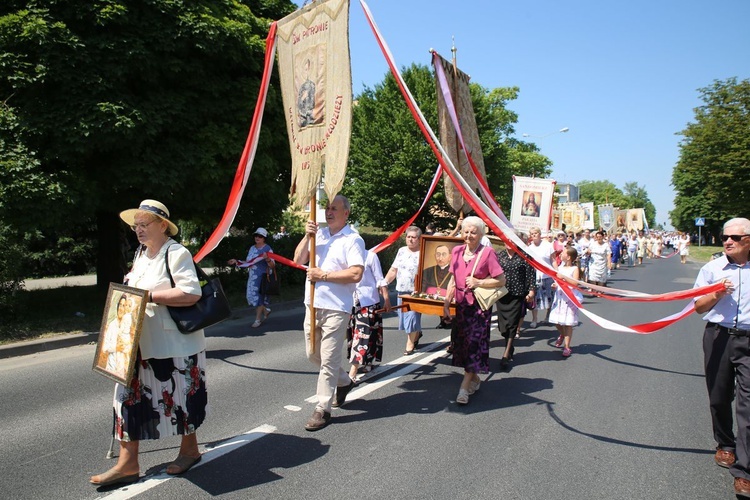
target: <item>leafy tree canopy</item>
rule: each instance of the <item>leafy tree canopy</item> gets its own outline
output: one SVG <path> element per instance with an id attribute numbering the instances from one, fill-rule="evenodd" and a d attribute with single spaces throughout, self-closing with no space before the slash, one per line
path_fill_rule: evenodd
<path id="1" fill-rule="evenodd" d="M 694 231 L 694 218 L 706 217 L 706 229 L 715 235 L 719 233 L 724 222 L 734 217 L 748 217 L 747 198 L 750 193 L 750 80 L 746 79 L 738 82 L 735 77 L 723 81 L 717 80 L 710 86 L 697 90 L 704 104 L 694 109 L 696 119 L 678 134 L 684 136 L 680 144 L 680 157 L 673 170 L 672 183 L 677 193 L 674 210 L 670 212 L 672 224 L 678 229 L 685 231 Z"/>
<path id="2" fill-rule="evenodd" d="M 417 211 L 435 172 L 438 162 L 409 111 L 393 77 L 389 72 L 381 83 L 366 89 L 357 97 L 353 112 L 352 137 L 350 160 L 343 192 L 352 202 L 352 218 L 364 224 L 390 229 L 398 227 Z M 477 84 L 471 84 L 472 103 L 475 112 L 489 185 L 502 207 L 509 207 L 512 194 L 512 175 L 549 176 L 551 161 L 539 153 L 535 145 L 510 138 L 518 116 L 507 108 L 507 103 L 517 98 L 518 88 L 498 88 L 489 90 Z M 402 71 L 404 79 L 433 130 L 437 132 L 437 108 L 435 80 L 431 69 L 424 65 L 413 64 Z M 446 202 L 441 181 L 428 212 L 421 215 L 416 223 L 422 226 L 431 221 L 444 228 L 454 226 L 456 216 Z"/>
<path id="3" fill-rule="evenodd" d="M 168 0 L 5 0 L 0 7 L 0 97 L 12 108 L 16 121 L 10 131 L 4 126 L 0 134 L 18 141 L 19 147 L 33 153 L 34 161 L 20 162 L 10 174 L 18 185 L 30 185 L 35 175 L 49 179 L 39 189 L 55 195 L 40 200 L 39 211 L 48 215 L 46 222 L 64 221 L 71 230 L 77 225 L 98 228 L 99 282 L 117 281 L 117 268 L 102 272 L 110 262 L 119 262 L 118 212 L 150 197 L 166 202 L 175 218 L 190 219 L 209 230 L 221 216 L 247 131 L 262 72 L 266 36 L 271 19 L 279 19 L 296 8 L 289 0 L 195 0 L 187 3 Z M 278 85 L 270 90 L 266 117 L 252 177 L 239 217 L 250 225 L 277 217 L 286 204 L 288 180 L 288 154 Z M 7 202 L 19 207 L 36 202 L 39 193 L 26 189 Z M 20 228 L 19 211 L 5 208 L 6 223 Z"/>

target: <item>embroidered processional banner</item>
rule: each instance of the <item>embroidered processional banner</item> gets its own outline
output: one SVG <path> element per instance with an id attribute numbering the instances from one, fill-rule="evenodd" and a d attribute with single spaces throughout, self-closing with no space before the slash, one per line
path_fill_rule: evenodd
<path id="1" fill-rule="evenodd" d="M 511 207 L 511 222 L 516 230 L 527 233 L 531 227 L 539 227 L 544 231 L 550 229 L 553 197 L 556 180 L 513 176 L 513 197 Z"/>
<path id="2" fill-rule="evenodd" d="M 291 192 L 294 204 L 298 209 L 305 207 L 323 178 L 326 195 L 331 199 L 339 192 L 344 180 L 350 147 L 352 94 L 348 34 L 349 0 L 319 0 L 278 21 L 277 47 L 282 94 L 292 159 L 292 175 Z"/>
<path id="3" fill-rule="evenodd" d="M 627 210 L 627 227 L 628 231 L 639 231 L 644 229 L 645 213 L 644 208 L 636 208 Z"/>
<path id="4" fill-rule="evenodd" d="M 615 209 L 610 203 L 605 205 L 598 205 L 599 226 L 606 231 L 610 231 L 615 225 Z"/>
<path id="5" fill-rule="evenodd" d="M 578 202 L 572 202 L 558 205 L 555 211 L 559 212 L 559 225 L 555 226 L 555 218 L 553 214 L 553 222 L 552 229 L 577 232 L 583 229 L 583 225 L 585 214 L 584 208 Z"/>
<path id="6" fill-rule="evenodd" d="M 583 219 L 582 228 L 591 230 L 595 228 L 594 219 L 594 202 L 587 202 L 585 203 L 579 203 L 583 211 Z"/>
<path id="7" fill-rule="evenodd" d="M 615 208 L 615 230 L 619 233 L 627 230 L 627 225 L 628 209 L 623 209 Z"/>
<path id="8" fill-rule="evenodd" d="M 433 60 L 433 64 L 441 64 L 443 69 L 456 111 L 465 145 L 481 176 L 486 180 L 486 175 L 478 129 L 472 104 L 469 83 L 470 77 L 441 56 L 437 55 Z M 467 157 L 460 149 L 459 141 L 440 85 L 440 81 L 436 79 L 437 87 L 437 102 L 440 142 L 447 154 L 462 176 L 476 193 L 480 186 L 474 174 Z M 445 188 L 446 200 L 456 212 L 468 212 L 472 209 L 446 173 L 443 178 Z"/>

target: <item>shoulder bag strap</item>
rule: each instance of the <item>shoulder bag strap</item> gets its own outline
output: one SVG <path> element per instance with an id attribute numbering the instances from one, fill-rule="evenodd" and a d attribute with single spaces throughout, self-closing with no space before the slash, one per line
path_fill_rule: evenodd
<path id="1" fill-rule="evenodd" d="M 202 289 L 203 285 L 200 282 L 208 282 L 208 277 L 205 273 L 200 266 L 198 266 L 193 260 L 194 267 L 199 284 Z M 170 281 L 172 288 L 175 288 L 175 283 L 170 269 L 168 257 L 169 248 L 175 244 L 175 243 L 169 245 L 165 251 L 165 259 L 166 271 Z"/>
<path id="2" fill-rule="evenodd" d="M 169 264 L 168 256 L 169 248 L 173 245 L 170 245 L 166 248 L 165 253 L 165 263 L 166 271 L 170 281 L 172 289 L 173 288 L 175 288 L 175 283 L 172 276 Z"/>
<path id="3" fill-rule="evenodd" d="M 478 263 L 485 248 L 484 246 L 477 255 L 474 264 L 470 277 L 474 277 L 474 274 L 476 270 Z"/>

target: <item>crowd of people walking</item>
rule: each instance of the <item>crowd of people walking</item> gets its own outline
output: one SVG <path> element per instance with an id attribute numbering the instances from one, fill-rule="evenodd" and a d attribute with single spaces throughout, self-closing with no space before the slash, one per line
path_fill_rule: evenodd
<path id="1" fill-rule="evenodd" d="M 666 248 L 686 262 L 691 241 L 688 234 L 650 232 L 608 233 L 598 230 L 545 232 L 533 226 L 527 234 L 517 234 L 527 245 L 519 248 L 488 239 L 484 222 L 479 217 L 462 217 L 447 237 L 457 236 L 451 247 L 443 241 L 432 249 L 433 266 L 422 266 L 421 247 L 422 230 L 414 225 L 405 230 L 405 242 L 385 274 L 376 253 L 365 250 L 364 241 L 347 221 L 351 209 L 348 199 L 339 194 L 326 206 L 326 227 L 309 220 L 293 255 L 296 264 L 307 265 L 305 295 L 306 312 L 303 326 L 307 357 L 318 369 L 315 409 L 303 427 L 310 432 L 323 429 L 331 422 L 331 408 L 342 406 L 359 379 L 359 371 L 368 372 L 383 359 L 383 312 L 392 310 L 388 286 L 395 281 L 398 300 L 399 329 L 405 333 L 405 357 L 418 350 L 422 331 L 421 313 L 404 308 L 402 296 L 424 292 L 442 305 L 441 325 L 451 328 L 451 365 L 464 369 L 455 402 L 465 406 L 481 387 L 480 375 L 489 373 L 490 335 L 496 313 L 498 330 L 504 341 L 500 370 L 509 370 L 526 315 L 531 311 L 530 330 L 544 323 L 555 326 L 558 333 L 554 345 L 565 359 L 573 355 L 572 332 L 579 323 L 577 302 L 584 300 L 580 290 L 590 285 L 603 287 L 620 266 L 639 266 L 646 259 L 663 257 Z M 144 322 L 135 374 L 129 385 L 117 384 L 114 399 L 115 437 L 121 442 L 118 463 L 108 471 L 90 478 L 93 485 L 108 486 L 133 482 L 139 479 L 138 441 L 180 434 L 181 444 L 176 459 L 166 468 L 169 474 L 183 474 L 201 459 L 195 432 L 205 418 L 207 403 L 205 384 L 205 339 L 203 330 L 179 336 L 165 306 L 178 307 L 194 304 L 201 292 L 189 252 L 171 238 L 179 232 L 163 203 L 145 199 L 138 208 L 124 211 L 120 217 L 133 228 L 141 244 L 127 283 L 148 290 L 148 313 Z M 227 264 L 248 268 L 247 299 L 257 315 L 251 327 L 257 328 L 270 316 L 270 301 L 260 285 L 262 278 L 276 271 L 267 229 L 260 227 L 253 234 L 254 241 L 245 260 L 231 259 Z M 731 435 L 717 431 L 717 463 L 724 466 L 735 459 Z M 477 297 L 481 289 L 495 290 L 503 287 L 504 294 L 494 306 L 485 307 Z M 172 392 L 159 399 L 149 397 L 147 392 L 165 383 L 171 380 Z M 738 468 L 740 486 L 750 491 L 750 475 Z M 710 310 L 714 301 L 699 302 L 701 310 Z M 315 241 L 315 261 L 311 261 L 310 242 Z M 745 236 L 731 235 L 732 242 L 744 242 Z M 747 462 L 747 457 L 738 451 L 736 462 Z M 348 370 L 341 365 L 344 357 L 350 362 Z M 720 394 L 709 382 L 709 393 Z M 417 277 L 429 269 L 423 282 Z M 174 275 L 172 285 L 164 276 Z M 432 226 L 428 233 L 439 235 Z M 732 228 L 750 232 L 747 227 Z M 171 247 L 171 258 L 164 258 Z"/>

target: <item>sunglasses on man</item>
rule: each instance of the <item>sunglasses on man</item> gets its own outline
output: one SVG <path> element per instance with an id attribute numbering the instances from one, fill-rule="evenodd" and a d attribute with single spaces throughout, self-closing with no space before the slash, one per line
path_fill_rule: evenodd
<path id="1" fill-rule="evenodd" d="M 740 242 L 742 238 L 746 237 L 750 235 L 726 235 L 722 234 L 720 237 L 722 242 L 726 242 L 729 238 L 730 239 L 735 242 Z"/>

